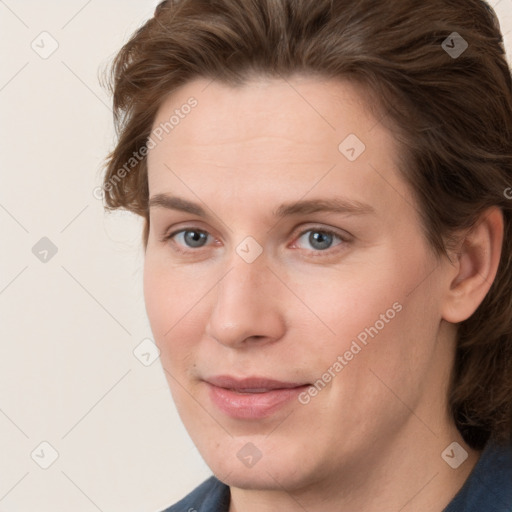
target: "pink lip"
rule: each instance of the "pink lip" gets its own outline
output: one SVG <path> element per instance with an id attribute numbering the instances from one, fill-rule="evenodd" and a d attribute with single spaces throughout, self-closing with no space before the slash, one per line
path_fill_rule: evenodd
<path id="1" fill-rule="evenodd" d="M 206 379 L 209 390 L 210 399 L 224 413 L 234 418 L 243 419 L 257 419 L 269 416 L 291 400 L 296 398 L 309 384 L 286 382 L 257 377 L 238 379 L 228 376 L 218 376 Z"/>

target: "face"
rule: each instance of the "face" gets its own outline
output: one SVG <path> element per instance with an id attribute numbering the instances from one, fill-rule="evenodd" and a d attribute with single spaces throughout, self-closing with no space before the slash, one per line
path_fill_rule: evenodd
<path id="1" fill-rule="evenodd" d="M 180 119 L 149 151 L 150 233 L 145 257 L 144 290 L 148 316 L 175 403 L 189 434 L 213 472 L 231 486 L 250 488 L 305 488 L 358 468 L 395 443 L 409 444 L 424 434 L 424 425 L 412 420 L 414 415 L 444 422 L 445 395 L 453 345 L 440 342 L 440 306 L 445 267 L 436 260 L 422 234 L 417 206 L 396 165 L 398 151 L 393 136 L 368 113 L 359 90 L 351 84 L 297 76 L 289 80 L 254 80 L 238 88 L 204 80 L 192 81 L 166 99 L 154 123 L 155 130 L 179 111 Z"/>

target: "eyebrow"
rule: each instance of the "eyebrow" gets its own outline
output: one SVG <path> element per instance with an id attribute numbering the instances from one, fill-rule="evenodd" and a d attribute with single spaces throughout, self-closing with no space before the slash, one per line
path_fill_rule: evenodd
<path id="1" fill-rule="evenodd" d="M 273 213 L 274 217 L 281 218 L 287 216 L 325 212 L 349 214 L 355 215 L 376 214 L 375 210 L 371 205 L 341 197 L 332 197 L 334 198 L 322 199 L 301 200 L 294 202 L 285 203 L 279 206 Z M 205 209 L 198 204 L 182 198 L 165 194 L 157 194 L 149 198 L 148 207 L 153 208 L 157 207 L 181 211 L 202 217 L 209 217 Z"/>

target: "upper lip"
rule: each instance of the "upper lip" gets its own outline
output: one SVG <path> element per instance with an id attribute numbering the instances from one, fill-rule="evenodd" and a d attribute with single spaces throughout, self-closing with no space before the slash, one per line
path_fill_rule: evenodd
<path id="1" fill-rule="evenodd" d="M 217 387 L 239 391 L 250 390 L 255 391 L 281 389 L 288 389 L 307 385 L 306 383 L 278 381 L 276 380 L 257 376 L 238 379 L 234 377 L 223 375 L 206 378 L 205 381 Z"/>

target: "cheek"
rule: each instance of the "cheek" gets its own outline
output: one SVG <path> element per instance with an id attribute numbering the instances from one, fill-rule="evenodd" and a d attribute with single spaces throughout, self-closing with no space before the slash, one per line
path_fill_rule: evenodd
<path id="1" fill-rule="evenodd" d="M 144 296 L 147 314 L 154 334 L 159 340 L 171 333 L 168 331 L 178 325 L 180 319 L 186 316 L 187 312 L 203 291 L 201 289 L 201 280 L 189 279 L 183 275 L 183 271 L 178 267 L 174 267 L 166 259 L 163 251 L 147 248 L 144 264 Z"/>
<path id="2" fill-rule="evenodd" d="M 190 291 L 190 286 L 188 287 L 178 278 L 179 272 L 174 274 L 152 254 L 147 254 L 144 266 L 144 296 L 147 314 L 155 340 L 163 354 L 171 345 L 167 341 L 172 339 L 175 332 L 180 326 L 180 319 L 185 319 L 186 315 L 187 295 Z"/>
<path id="3" fill-rule="evenodd" d="M 420 252 L 390 251 L 380 255 L 379 265 L 374 265 L 380 272 L 372 272 L 356 266 L 324 275 L 301 275 L 294 279 L 296 295 L 304 299 L 307 309 L 296 300 L 295 308 L 290 308 L 291 314 L 290 324 L 296 327 L 306 345 L 303 356 L 317 372 L 331 367 L 340 355 L 347 354 L 351 367 L 357 359 L 360 365 L 380 367 L 393 379 L 393 371 L 402 371 L 404 359 L 417 366 L 422 353 L 428 361 L 428 352 L 432 350 L 435 333 L 437 309 L 436 302 L 439 293 L 425 277 L 432 272 L 432 263 Z"/>
<path id="4" fill-rule="evenodd" d="M 171 268 L 168 262 L 158 254 L 152 254 L 148 252 L 144 264 L 144 295 L 147 315 L 156 344 L 160 350 L 162 366 L 174 375 L 182 374 L 187 371 L 187 367 L 193 364 L 194 348 L 202 336 L 207 318 L 208 299 L 207 293 L 211 286 L 208 279 L 192 278 L 180 268 Z"/>
<path id="5" fill-rule="evenodd" d="M 170 290 L 167 275 L 161 271 L 161 266 L 156 264 L 155 259 L 147 252 L 144 267 L 144 297 L 147 315 L 154 335 L 157 342 L 159 341 L 168 329 L 172 326 L 174 306 L 176 301 L 174 300 L 175 294 L 171 293 Z"/>

